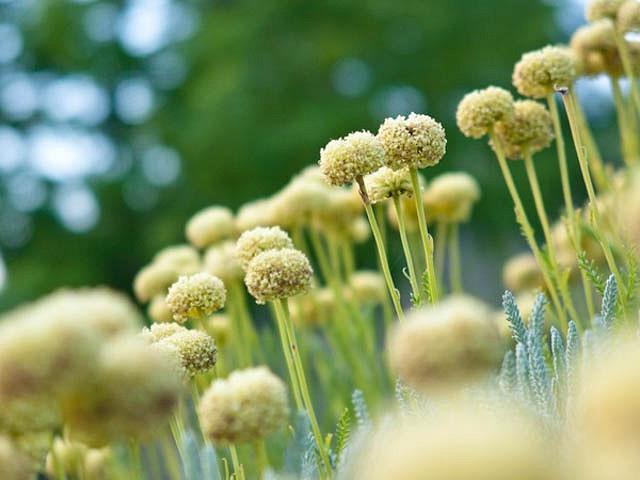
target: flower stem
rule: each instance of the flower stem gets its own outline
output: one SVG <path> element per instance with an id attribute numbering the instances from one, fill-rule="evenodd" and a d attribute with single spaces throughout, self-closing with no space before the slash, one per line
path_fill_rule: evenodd
<path id="1" fill-rule="evenodd" d="M 447 255 L 448 237 L 448 225 L 443 222 L 439 222 L 436 224 L 435 239 L 435 248 L 434 257 L 435 268 L 438 285 L 442 286 L 444 285 L 442 277 L 445 267 L 445 260 Z"/>
<path id="2" fill-rule="evenodd" d="M 272 307 L 278 330 L 289 376 L 295 403 L 297 410 L 304 410 L 304 406 L 300 392 L 300 388 L 297 373 L 296 373 L 289 345 L 286 328 L 277 307 L 276 302 L 273 302 Z"/>
<path id="3" fill-rule="evenodd" d="M 611 77 L 610 80 L 616 111 L 622 149 L 622 154 L 626 165 L 629 166 L 637 164 L 639 160 L 638 156 L 639 152 L 637 140 L 637 134 L 630 127 L 630 119 L 625 100 L 617 78 Z"/>
<path id="4" fill-rule="evenodd" d="M 328 476 L 331 469 L 328 456 L 313 405 L 302 363 L 300 357 L 299 349 L 294 328 L 289 315 L 287 299 L 280 299 L 273 302 L 279 322 L 284 329 L 286 335 L 287 343 L 293 363 L 293 367 L 298 379 L 298 384 L 303 404 L 308 415 L 323 469 Z"/>
<path id="5" fill-rule="evenodd" d="M 607 190 L 611 187 L 605 167 L 603 163 L 602 156 L 593 135 L 584 112 L 577 98 L 574 105 L 576 118 L 581 136 L 585 141 L 590 160 L 589 166 L 598 190 Z"/>
<path id="6" fill-rule="evenodd" d="M 264 440 L 259 440 L 254 443 L 254 449 L 256 457 L 256 461 L 258 472 L 258 477 L 260 480 L 263 478 L 265 470 L 269 467 L 269 461 Z"/>
<path id="7" fill-rule="evenodd" d="M 409 280 L 411 285 L 414 301 L 420 303 L 420 290 L 415 268 L 413 255 L 412 254 L 410 244 L 408 238 L 404 212 L 400 198 L 397 196 L 393 196 L 392 200 L 398 221 L 399 231 L 403 250 L 409 274 Z"/>
<path id="8" fill-rule="evenodd" d="M 450 287 L 452 292 L 456 294 L 463 293 L 462 274 L 459 233 L 459 223 L 451 223 L 450 228 L 448 245 L 449 261 L 449 267 Z"/>
<path id="9" fill-rule="evenodd" d="M 231 456 L 234 473 L 234 480 L 245 480 L 244 471 L 242 465 L 239 460 L 237 450 L 234 444 L 230 444 L 229 447 L 230 454 Z"/>
<path id="10" fill-rule="evenodd" d="M 557 284 L 562 298 L 571 318 L 577 323 L 579 320 L 571 296 L 561 275 L 560 267 L 558 263 L 548 218 L 535 168 L 533 164 L 532 156 L 529 152 L 525 152 L 524 158 L 526 171 L 528 179 L 534 199 L 536 209 L 542 228 L 546 243 L 549 260 L 551 267 L 552 274 L 555 278 Z"/>
<path id="11" fill-rule="evenodd" d="M 391 274 L 382 234 L 378 226 L 377 220 L 369 199 L 364 182 L 363 178 L 360 176 L 356 178 L 359 188 L 360 193 L 368 220 L 372 231 L 378 254 L 380 264 L 389 294 L 392 300 L 396 315 L 400 321 L 404 321 L 404 313 L 401 305 L 399 292 L 395 286 Z"/>
<path id="12" fill-rule="evenodd" d="M 533 229 L 528 219 L 511 173 L 507 164 L 506 158 L 498 140 L 492 132 L 490 135 L 497 159 L 508 189 L 514 203 L 516 216 L 518 222 L 521 226 L 524 235 L 536 259 L 542 273 L 545 283 L 558 317 L 566 331 L 568 323 L 566 314 L 560 302 L 558 294 L 550 272 L 549 267 L 535 239 Z"/>
<path id="13" fill-rule="evenodd" d="M 414 194 L 414 198 L 416 205 L 420 235 L 425 258 L 429 287 L 429 299 L 432 304 L 438 302 L 438 288 L 434 265 L 433 245 L 433 241 L 428 232 L 425 212 L 422 193 L 422 189 L 419 181 L 417 169 L 414 166 L 409 169 Z"/>
<path id="14" fill-rule="evenodd" d="M 630 93 L 636 110 L 636 114 L 640 115 L 640 88 L 637 84 L 634 71 L 634 67 L 632 57 L 623 33 L 616 28 L 615 37 L 617 48 L 621 59 L 624 72 L 630 84 Z"/>

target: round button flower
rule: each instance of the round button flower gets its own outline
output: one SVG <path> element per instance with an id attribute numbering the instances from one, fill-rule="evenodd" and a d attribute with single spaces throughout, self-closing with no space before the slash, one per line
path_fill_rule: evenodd
<path id="1" fill-rule="evenodd" d="M 513 159 L 523 159 L 527 154 L 531 155 L 549 146 L 554 138 L 552 118 L 550 114 L 542 104 L 532 100 L 522 100 L 514 102 L 514 115 L 507 120 L 496 124 L 495 131 L 497 138 L 507 157 Z"/>
<path id="2" fill-rule="evenodd" d="M 510 117 L 513 112 L 513 98 L 510 92 L 501 88 L 491 86 L 481 90 L 476 90 L 469 93 L 462 99 L 458 106 L 456 114 L 457 124 L 460 130 L 465 136 L 473 138 L 480 138 L 488 134 L 495 124 Z"/>
<path id="3" fill-rule="evenodd" d="M 394 170 L 388 167 L 382 167 L 377 171 L 365 177 L 365 183 L 371 203 L 377 203 L 393 197 L 399 197 L 405 195 L 413 195 L 413 189 L 408 169 Z"/>
<path id="4" fill-rule="evenodd" d="M 215 366 L 217 358 L 217 351 L 214 340 L 207 333 L 197 330 L 186 330 L 176 333 L 165 338 L 161 339 L 159 343 L 171 346 L 175 348 L 178 354 L 180 362 L 185 371 L 191 376 L 206 372 L 210 370 Z"/>
<path id="5" fill-rule="evenodd" d="M 251 230 L 245 231 L 236 242 L 235 255 L 243 269 L 246 270 L 251 260 L 259 254 L 268 250 L 275 250 L 287 248 L 293 248 L 293 243 L 287 232 L 276 226 L 277 227 L 257 227 Z"/>
<path id="6" fill-rule="evenodd" d="M 181 276 L 170 288 L 166 298 L 166 302 L 168 307 L 172 313 L 175 320 L 181 323 L 185 322 L 190 318 L 201 319 L 224 307 L 226 299 L 226 290 L 223 282 L 218 278 L 207 273 L 202 272 L 189 276 Z"/>
<path id="7" fill-rule="evenodd" d="M 198 409 L 201 427 L 205 436 L 215 444 L 223 444 L 255 441 L 263 438 L 286 424 L 289 412 L 286 385 L 265 367 L 257 367 L 234 372 L 226 379 L 216 380 L 203 395 Z"/>
<path id="8" fill-rule="evenodd" d="M 294 249 L 287 248 L 278 250 L 268 250 L 259 254 L 249 263 L 246 274 L 245 283 L 249 292 L 260 304 L 270 301 L 291 297 L 307 291 L 310 287 L 313 271 L 309 261 L 303 253 Z"/>
<path id="9" fill-rule="evenodd" d="M 543 98 L 555 92 L 557 88 L 571 86 L 576 76 L 577 59 L 569 48 L 557 46 L 547 46 L 542 49 L 526 53 L 521 58 L 515 66 L 512 78 L 513 84 L 520 94 L 533 98 Z"/>
<path id="10" fill-rule="evenodd" d="M 205 209 L 195 214 L 188 222 L 185 229 L 187 239 L 195 246 L 199 248 L 204 248 L 225 239 L 232 237 L 235 232 L 234 218 L 232 213 L 227 207 L 213 206 Z"/>
<path id="11" fill-rule="evenodd" d="M 387 118 L 379 128 L 377 136 L 384 149 L 386 165 L 392 169 L 397 170 L 405 168 L 425 168 L 438 164 L 446 151 L 446 140 L 445 131 L 441 124 L 428 115 L 412 113 L 406 117 L 401 115 L 394 118 Z"/>
<path id="12" fill-rule="evenodd" d="M 640 3 L 636 0 L 627 0 L 622 5 L 618 11 L 617 20 L 617 25 L 620 31 L 624 32 L 635 31 L 640 31 Z"/>
<path id="13" fill-rule="evenodd" d="M 362 177 L 375 171 L 383 165 L 385 152 L 377 138 L 371 133 L 367 131 L 358 131 L 336 140 L 332 140 L 321 150 L 319 165 L 327 183 L 336 187 L 353 183 L 357 177 Z"/>
<path id="14" fill-rule="evenodd" d="M 591 22 L 606 18 L 612 19 L 616 19 L 619 9 L 626 0 L 592 0 L 585 6 L 585 16 L 588 21 Z"/>

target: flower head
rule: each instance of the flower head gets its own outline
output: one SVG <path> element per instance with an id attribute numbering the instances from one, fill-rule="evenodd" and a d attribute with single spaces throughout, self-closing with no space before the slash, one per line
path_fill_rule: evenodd
<path id="1" fill-rule="evenodd" d="M 526 252 L 515 255 L 508 260 L 504 265 L 502 274 L 504 286 L 515 293 L 538 290 L 545 286 L 541 271 L 535 258 L 531 253 Z"/>
<path id="2" fill-rule="evenodd" d="M 275 250 L 287 248 L 293 248 L 293 242 L 287 233 L 279 227 L 257 227 L 251 230 L 245 231 L 239 238 L 236 243 L 235 252 L 235 256 L 240 263 L 242 268 L 246 270 L 251 260 L 261 253 L 268 250 Z"/>
<path id="3" fill-rule="evenodd" d="M 177 280 L 180 275 L 180 269 L 173 265 L 162 262 L 153 262 L 140 270 L 135 277 L 133 286 L 134 292 L 138 300 L 142 302 L 147 302 L 157 295 L 165 295 L 169 287 Z"/>
<path id="4" fill-rule="evenodd" d="M 165 264 L 174 266 L 179 271 L 183 274 L 191 273 L 195 273 L 201 268 L 201 260 L 199 252 L 192 245 L 182 244 L 166 247 L 156 253 L 153 258 L 153 263 Z"/>
<path id="5" fill-rule="evenodd" d="M 579 60 L 585 75 L 597 75 L 605 72 L 615 77 L 621 76 L 623 73 L 622 63 L 617 48 L 615 38 L 615 30 L 614 23 L 609 19 L 602 19 L 588 25 L 582 26 L 575 31 L 570 42 L 570 46 L 575 53 Z"/>
<path id="6" fill-rule="evenodd" d="M 250 294 L 256 299 L 257 303 L 263 303 L 274 300 L 288 298 L 307 291 L 310 287 L 313 271 L 309 261 L 303 253 L 294 249 L 287 248 L 276 250 L 268 250 L 261 253 L 251 260 L 247 268 L 245 283 Z"/>
<path id="7" fill-rule="evenodd" d="M 218 278 L 205 272 L 201 272 L 190 276 L 181 276 L 169 289 L 166 299 L 167 305 L 173 314 L 174 319 L 179 322 L 184 323 L 190 318 L 203 318 L 220 309 L 224 306 L 226 299 L 226 290 L 223 282 Z"/>
<path id="8" fill-rule="evenodd" d="M 204 209 L 194 215 L 187 223 L 185 229 L 186 236 L 190 243 L 199 248 L 205 248 L 219 241 L 233 237 L 235 233 L 235 228 L 233 214 L 228 208 L 219 206 L 213 206 Z"/>
<path id="9" fill-rule="evenodd" d="M 358 302 L 367 303 L 380 303 L 384 302 L 387 295 L 387 292 L 383 276 L 378 271 L 365 270 L 361 270 L 353 273 L 350 277 L 348 286 L 346 287 L 348 295 L 352 295 Z"/>
<path id="10" fill-rule="evenodd" d="M 450 172 L 435 177 L 429 185 L 424 194 L 424 200 L 430 220 L 438 221 L 446 223 L 458 223 L 468 221 L 471 215 L 472 206 L 480 199 L 480 188 L 476 180 L 471 176 L 464 172 Z"/>
<path id="11" fill-rule="evenodd" d="M 369 197 L 372 203 L 380 202 L 393 197 L 399 197 L 405 195 L 413 195 L 413 189 L 408 169 L 393 170 L 387 167 L 383 167 L 375 172 L 365 177 L 365 183 Z"/>
<path id="12" fill-rule="evenodd" d="M 441 124 L 428 115 L 412 113 L 407 117 L 400 115 L 394 118 L 386 118 L 379 128 L 377 136 L 383 146 L 385 155 L 385 164 L 393 170 L 398 170 L 409 167 L 418 168 L 426 168 L 437 164 L 445 154 L 446 148 L 446 140 L 445 131 Z"/>
<path id="13" fill-rule="evenodd" d="M 15 445 L 10 439 L 10 438 L 0 434 L 0 477 L 4 480 L 28 480 L 33 477 L 29 467 L 29 462 L 27 458 Z"/>
<path id="14" fill-rule="evenodd" d="M 531 155 L 549 146 L 554 138 L 552 119 L 546 108 L 541 104 L 532 100 L 519 100 L 514 103 L 514 114 L 510 119 L 497 123 L 495 129 L 497 140 L 508 158 L 515 159 L 524 158 L 527 154 Z"/>
<path id="15" fill-rule="evenodd" d="M 398 325 L 388 344 L 388 353 L 392 371 L 414 388 L 436 390 L 477 379 L 499 364 L 502 357 L 502 342 L 488 307 L 478 300 L 468 297 L 451 297 L 435 305 L 412 312 L 404 323 Z"/>
<path id="16" fill-rule="evenodd" d="M 208 248 L 204 256 L 204 270 L 214 276 L 218 277 L 226 284 L 231 284 L 236 281 L 242 279 L 244 273 L 241 265 L 236 256 L 235 243 L 232 241 L 225 241 L 221 243 Z"/>
<path id="17" fill-rule="evenodd" d="M 461 101 L 458 106 L 456 114 L 457 124 L 462 133 L 467 137 L 478 138 L 488 134 L 496 123 L 509 118 L 513 112 L 513 98 L 510 92 L 501 88 L 492 86 L 481 90 L 476 90 L 467 94 Z"/>
<path id="18" fill-rule="evenodd" d="M 198 409 L 201 427 L 206 437 L 216 444 L 248 442 L 261 439 L 285 425 L 289 414 L 286 385 L 265 367 L 258 367 L 233 372 L 227 379 L 214 381 L 203 395 Z"/>
<path id="19" fill-rule="evenodd" d="M 522 95 L 534 98 L 543 98 L 555 92 L 558 88 L 571 86 L 577 74 L 576 68 L 577 59 L 569 48 L 558 46 L 547 46 L 539 50 L 525 53 L 515 66 L 512 78 L 513 84 Z"/>
<path id="20" fill-rule="evenodd" d="M 332 140 L 321 150 L 319 166 L 328 184 L 335 186 L 340 186 L 350 184 L 355 181 L 357 177 L 363 177 L 375 171 L 384 164 L 384 151 L 379 141 L 372 133 L 365 131 L 358 131 L 336 140 Z"/>
<path id="21" fill-rule="evenodd" d="M 141 337 L 145 340 L 150 343 L 158 342 L 175 334 L 188 331 L 184 326 L 171 322 L 166 323 L 161 323 L 153 324 L 148 328 L 144 328 L 141 333 Z"/>
<path id="22" fill-rule="evenodd" d="M 331 194 L 331 188 L 323 181 L 318 181 L 317 177 L 308 174 L 300 175 L 296 177 L 275 196 L 273 198 L 273 214 L 278 225 L 288 227 L 286 228 L 307 224 L 314 214 L 323 209 L 329 201 L 329 197 Z"/>
<path id="23" fill-rule="evenodd" d="M 623 32 L 640 31 L 640 3 L 636 0 L 626 0 L 621 6 L 618 11 L 617 20 L 617 27 Z"/>
<path id="24" fill-rule="evenodd" d="M 253 201 L 245 204 L 238 210 L 235 222 L 236 230 L 242 232 L 261 226 L 272 226 L 277 225 L 274 206 L 274 202 L 272 198 L 266 198 Z"/>
<path id="25" fill-rule="evenodd" d="M 214 341 L 208 334 L 198 330 L 185 330 L 161 339 L 160 342 L 175 347 L 179 355 L 182 366 L 191 377 L 208 371 L 215 367 L 217 350 Z"/>
<path id="26" fill-rule="evenodd" d="M 614 20 L 616 19 L 618 12 L 621 6 L 626 0 L 590 0 L 585 9 L 585 16 L 588 21 L 592 22 L 606 18 Z"/>
<path id="27" fill-rule="evenodd" d="M 147 307 L 147 313 L 153 322 L 160 323 L 169 322 L 173 321 L 173 316 L 171 311 L 166 303 L 165 295 L 155 295 L 151 300 Z"/>

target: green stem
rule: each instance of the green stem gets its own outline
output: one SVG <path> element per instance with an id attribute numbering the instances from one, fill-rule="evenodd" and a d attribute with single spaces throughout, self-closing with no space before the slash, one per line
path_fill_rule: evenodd
<path id="1" fill-rule="evenodd" d="M 259 440 L 254 443 L 254 449 L 256 457 L 256 461 L 258 473 L 258 477 L 260 480 L 263 478 L 265 470 L 269 467 L 269 462 L 265 443 L 263 440 Z"/>
<path id="2" fill-rule="evenodd" d="M 623 158 L 627 166 L 631 166 L 638 163 L 638 147 L 636 139 L 637 135 L 630 127 L 628 113 L 624 97 L 617 78 L 610 78 L 619 131 L 622 149 Z"/>
<path id="3" fill-rule="evenodd" d="M 462 273 L 459 234 L 459 224 L 454 223 L 450 225 L 449 245 L 448 249 L 449 255 L 449 272 L 451 286 L 450 287 L 452 292 L 456 294 L 463 293 Z"/>
<path id="4" fill-rule="evenodd" d="M 238 453 L 235 444 L 230 444 L 228 448 L 231 456 L 234 473 L 234 478 L 237 480 L 245 480 L 244 472 L 241 462 L 240 464 Z"/>
<path id="5" fill-rule="evenodd" d="M 434 261 L 435 263 L 436 279 L 439 286 L 443 286 L 444 284 L 442 277 L 445 269 L 445 260 L 447 255 L 448 239 L 448 224 L 439 221 L 436 226 L 435 239 L 435 251 L 434 253 L 435 257 Z"/>
<path id="6" fill-rule="evenodd" d="M 280 299 L 273 302 L 276 312 L 276 316 L 280 318 L 279 322 L 283 325 L 286 334 L 288 346 L 293 362 L 293 366 L 298 378 L 298 382 L 303 403 L 310 420 L 311 427 L 324 471 L 329 476 L 331 470 L 330 463 L 312 401 L 300 356 L 294 328 L 291 322 L 288 310 L 287 299 Z"/>
<path id="7" fill-rule="evenodd" d="M 506 160 L 498 139 L 492 132 L 490 135 L 502 174 L 515 206 L 516 219 L 521 226 L 524 235 L 537 261 L 544 279 L 545 283 L 558 317 L 566 330 L 568 323 L 566 314 L 560 302 L 558 294 L 547 264 L 535 239 L 533 229 L 529 221 Z"/>
<path id="8" fill-rule="evenodd" d="M 601 223 L 595 191 L 590 175 L 587 158 L 585 158 L 584 149 L 577 128 L 574 112 L 575 97 L 572 91 L 570 90 L 563 94 L 563 99 L 578 159 L 581 172 L 588 196 L 595 231 L 598 232 L 597 238 L 599 242 L 610 270 L 614 275 L 618 283 L 620 290 L 624 292 L 625 288 L 619 271 L 609 244 L 601 235 L 603 231 L 600 227 Z"/>
<path id="9" fill-rule="evenodd" d="M 129 452 L 131 467 L 131 472 L 134 480 L 142 480 L 146 477 L 143 470 L 142 465 L 140 447 L 137 443 L 132 440 L 129 443 Z"/>
<path id="10" fill-rule="evenodd" d="M 590 160 L 590 168 L 598 189 L 604 191 L 610 189 L 610 183 L 608 177 L 602 158 L 601 154 L 589 125 L 585 114 L 577 98 L 574 105 L 576 118 L 581 136 L 585 141 Z"/>
<path id="11" fill-rule="evenodd" d="M 400 237 L 404 255 L 409 274 L 409 279 L 412 291 L 414 301 L 419 304 L 421 298 L 419 285 L 410 244 L 408 240 L 405 217 L 400 197 L 394 196 L 392 199 L 398 222 Z"/>
<path id="12" fill-rule="evenodd" d="M 419 229 L 425 259 L 427 274 L 429 281 L 429 302 L 436 303 L 438 299 L 437 279 L 434 266 L 433 241 L 428 232 L 425 212 L 422 193 L 422 189 L 420 185 L 417 169 L 414 167 L 409 168 L 417 212 Z"/>
<path id="13" fill-rule="evenodd" d="M 560 118 L 556 102 L 552 94 L 547 97 L 547 102 L 552 118 L 555 136 L 557 153 L 565 208 L 571 222 L 572 229 L 576 222 L 576 216 L 573 201 L 568 170 L 565 145 Z"/>
<path id="14" fill-rule="evenodd" d="M 633 62 L 629 48 L 624 36 L 624 32 L 619 31 L 616 27 L 615 38 L 617 47 L 622 63 L 624 72 L 630 84 L 630 93 L 636 110 L 636 114 L 640 116 L 640 89 L 636 81 Z"/>
<path id="15" fill-rule="evenodd" d="M 536 209 L 542 228 L 546 243 L 548 255 L 553 277 L 555 277 L 560 293 L 565 305 L 568 310 L 571 317 L 575 322 L 579 321 L 570 293 L 566 287 L 566 283 L 562 277 L 560 267 L 558 263 L 553 240 L 551 233 L 551 229 L 543 199 L 536 171 L 533 162 L 532 155 L 527 151 L 524 156 L 525 167 L 528 179 L 533 196 Z"/>

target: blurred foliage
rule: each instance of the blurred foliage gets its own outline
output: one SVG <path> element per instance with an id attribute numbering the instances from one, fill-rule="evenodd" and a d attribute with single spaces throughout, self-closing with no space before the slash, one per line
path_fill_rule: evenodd
<path id="1" fill-rule="evenodd" d="M 452 1 L 448 0 L 357 1 L 333 0 L 314 2 L 303 0 L 204 1 L 188 2 L 198 14 L 199 26 L 194 36 L 173 46 L 186 61 L 187 77 L 177 88 L 156 91 L 158 107 L 150 119 L 139 125 L 126 125 L 113 114 L 99 127 L 117 141 L 120 155 L 134 157 L 127 171 L 115 181 L 93 180 L 92 185 L 99 197 L 102 218 L 88 234 L 72 234 L 59 225 L 46 207 L 34 214 L 34 235 L 27 245 L 3 251 L 9 270 L 9 283 L 0 298 L 2 308 L 61 286 L 105 283 L 128 290 L 135 271 L 163 246 L 183 241 L 183 224 L 193 212 L 209 204 L 224 204 L 235 208 L 246 201 L 273 193 L 301 168 L 317 161 L 319 150 L 329 139 L 363 127 L 374 131 L 385 116 L 419 108 L 445 123 L 448 137 L 448 153 L 440 166 L 424 173 L 429 177 L 444 170 L 465 169 L 477 177 L 483 189 L 483 198 L 476 209 L 473 224 L 466 229 L 480 245 L 492 246 L 497 260 L 505 257 L 517 232 L 511 206 L 496 163 L 486 145 L 463 138 L 455 126 L 455 106 L 466 91 L 492 84 L 509 87 L 512 68 L 521 53 L 564 38 L 556 38 L 551 6 L 527 0 Z M 116 42 L 95 43 L 88 39 L 81 26 L 83 12 L 96 2 L 68 2 L 40 1 L 39 14 L 20 26 L 25 40 L 24 68 L 30 71 L 85 72 L 110 89 L 123 74 L 145 71 L 149 64 L 144 56 L 132 56 Z M 123 198 L 123 188 L 134 188 L 140 175 L 135 162 L 135 145 L 151 136 L 176 149 L 182 157 L 182 172 L 177 182 L 159 192 L 158 202 L 148 209 L 131 209 Z M 553 154 L 547 153 L 538 159 L 544 193 L 553 212 L 560 206 L 559 181 Z M 342 87 L 336 84 L 349 68 L 362 77 L 359 85 Z M 514 165 L 516 177 L 525 186 L 522 165 Z M 492 271 L 496 285 L 490 292 L 499 290 L 497 267 Z"/>

